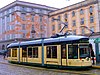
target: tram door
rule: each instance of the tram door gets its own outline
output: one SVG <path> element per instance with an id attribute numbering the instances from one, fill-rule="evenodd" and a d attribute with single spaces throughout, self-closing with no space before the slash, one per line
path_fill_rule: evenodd
<path id="1" fill-rule="evenodd" d="M 67 66 L 67 49 L 66 46 L 67 48 L 66 44 L 62 44 L 61 47 L 61 66 Z"/>
<path id="2" fill-rule="evenodd" d="M 22 62 L 27 62 L 27 48 L 22 48 Z"/>
<path id="3" fill-rule="evenodd" d="M 32 56 L 33 54 L 33 47 L 28 47 L 27 50 L 27 54 L 28 52 L 27 56 L 28 60 L 34 56 Z"/>

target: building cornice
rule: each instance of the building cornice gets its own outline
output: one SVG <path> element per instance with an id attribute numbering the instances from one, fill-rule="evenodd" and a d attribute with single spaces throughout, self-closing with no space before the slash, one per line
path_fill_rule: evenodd
<path id="1" fill-rule="evenodd" d="M 41 8 L 52 10 L 58 10 L 58 8 L 56 8 L 44 5 L 34 3 L 22 1 L 17 1 L 17 4 L 21 5 L 28 6 L 30 5 L 30 7 Z M 27 5 L 25 5 L 25 4 L 26 4 Z"/>
<path id="2" fill-rule="evenodd" d="M 15 1 L 11 3 L 1 8 L 0 7 L 0 12 L 5 11 L 7 9 L 12 7 L 16 5 L 16 1 Z"/>
<path id="3" fill-rule="evenodd" d="M 4 11 L 16 5 L 28 6 L 29 7 L 40 8 L 48 10 L 58 10 L 58 8 L 56 8 L 44 5 L 33 3 L 21 1 L 15 1 L 11 3 L 1 8 L 0 7 L 0 12 Z"/>
<path id="4" fill-rule="evenodd" d="M 87 5 L 97 4 L 98 2 L 98 0 L 87 0 L 80 2 L 66 7 L 53 11 L 55 12 L 50 12 L 49 15 L 52 16 L 60 14 L 74 10 L 84 7 L 89 6 Z"/>

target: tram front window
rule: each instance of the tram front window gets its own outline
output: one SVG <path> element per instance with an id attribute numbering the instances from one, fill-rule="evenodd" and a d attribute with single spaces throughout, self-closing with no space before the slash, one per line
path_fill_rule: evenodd
<path id="1" fill-rule="evenodd" d="M 88 45 L 81 45 L 79 46 L 80 50 L 79 48 L 80 52 L 80 58 L 85 58 L 90 56 L 89 52 L 90 54 L 88 47 Z"/>

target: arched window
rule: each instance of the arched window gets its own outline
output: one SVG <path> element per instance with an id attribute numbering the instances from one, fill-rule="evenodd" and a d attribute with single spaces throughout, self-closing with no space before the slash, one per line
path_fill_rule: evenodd
<path id="1" fill-rule="evenodd" d="M 68 18 L 68 15 L 66 14 L 64 15 L 65 19 Z"/>
<path id="2" fill-rule="evenodd" d="M 93 8 L 94 7 L 90 6 L 89 11 L 91 14 L 93 12 Z"/>
<path id="3" fill-rule="evenodd" d="M 73 18 L 75 16 L 75 12 L 73 10 L 72 15 Z"/>
<path id="4" fill-rule="evenodd" d="M 80 11 L 81 16 L 83 13 L 84 15 L 84 10 L 82 8 Z"/>
<path id="5" fill-rule="evenodd" d="M 76 26 L 76 20 L 73 20 L 72 22 L 72 26 Z"/>
<path id="6" fill-rule="evenodd" d="M 58 18 L 59 22 L 61 19 L 61 17 L 59 15 Z"/>
<path id="7" fill-rule="evenodd" d="M 84 23 L 84 18 L 81 18 L 80 23 L 82 26 Z"/>
<path id="8" fill-rule="evenodd" d="M 52 17 L 52 22 L 54 22 L 54 17 Z"/>
<path id="9" fill-rule="evenodd" d="M 55 25 L 52 25 L 52 31 L 55 31 Z"/>
<path id="10" fill-rule="evenodd" d="M 94 17 L 92 16 L 90 16 L 90 23 L 93 23 L 94 21 Z"/>

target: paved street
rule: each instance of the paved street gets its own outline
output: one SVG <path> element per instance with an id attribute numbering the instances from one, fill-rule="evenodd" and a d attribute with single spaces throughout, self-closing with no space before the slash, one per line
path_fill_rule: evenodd
<path id="1" fill-rule="evenodd" d="M 78 74 L 73 74 L 65 73 L 55 72 L 42 70 L 32 69 L 23 67 L 15 66 L 8 65 L 2 64 L 0 64 L 0 75 L 76 75 Z"/>
<path id="2" fill-rule="evenodd" d="M 0 56 L 0 75 L 93 75 L 91 74 L 95 75 L 93 74 L 98 75 L 100 74 L 100 70 L 98 69 L 93 69 L 86 71 L 77 71 L 63 70 L 48 69 L 44 68 L 34 67 L 30 66 L 32 67 L 27 66 L 29 67 L 20 65 L 14 65 L 7 62 L 8 61 L 2 58 L 4 57 Z"/>

